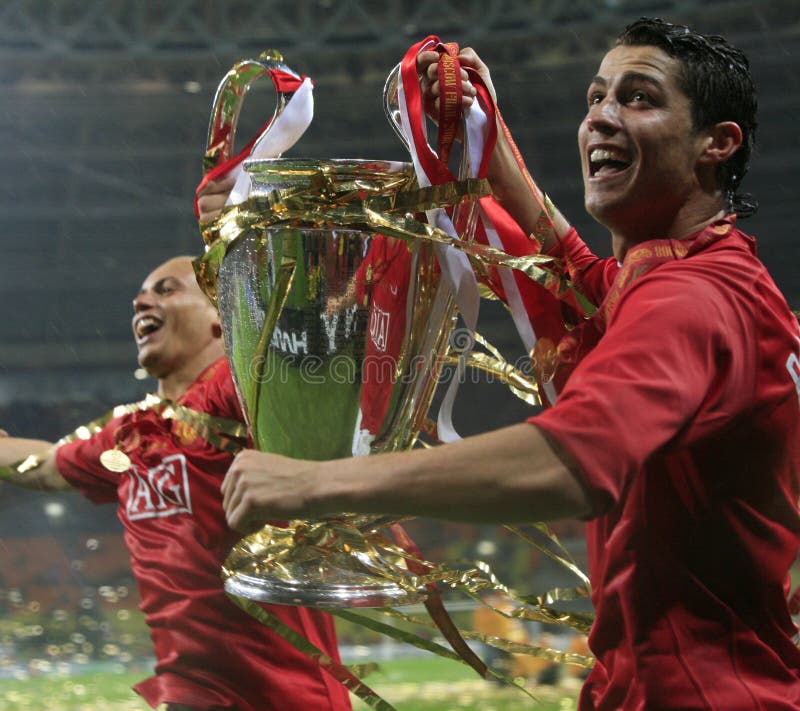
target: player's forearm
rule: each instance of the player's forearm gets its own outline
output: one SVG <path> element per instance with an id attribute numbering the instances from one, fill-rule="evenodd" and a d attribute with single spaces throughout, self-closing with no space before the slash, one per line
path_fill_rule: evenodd
<path id="1" fill-rule="evenodd" d="M 54 445 L 50 442 L 42 440 L 13 437 L 0 437 L 0 466 L 8 466 L 33 454 L 42 454 L 50 449 Z"/>
<path id="2" fill-rule="evenodd" d="M 311 507 L 320 512 L 351 511 L 357 513 L 388 513 L 402 515 L 418 515 L 476 522 L 516 522 L 576 517 L 589 513 L 590 506 L 579 483 L 537 428 L 529 424 L 520 424 L 446 446 L 425 450 L 342 460 L 326 463 L 310 499 Z"/>
<path id="3" fill-rule="evenodd" d="M 494 195 L 497 200 L 520 226 L 527 235 L 532 235 L 543 244 L 542 252 L 546 252 L 556 245 L 559 238 L 566 234 L 570 227 L 566 219 L 555 207 L 551 206 L 554 211 L 550 220 L 543 214 L 542 205 L 545 201 L 543 191 L 534 182 L 534 188 L 539 198 L 537 199 L 519 166 L 518 159 L 522 160 L 521 156 L 515 156 L 512 146 L 503 133 L 502 127 L 498 125 L 498 139 L 490 162 L 488 175 Z"/>
<path id="4" fill-rule="evenodd" d="M 12 471 L 4 473 L 2 480 L 27 488 L 45 491 L 54 491 L 67 490 L 71 487 L 56 468 L 53 444 L 47 441 L 12 437 L 1 437 L 0 442 L 0 467 L 9 467 L 25 460 L 29 457 L 36 457 L 39 461 L 37 465 L 25 471 Z"/>

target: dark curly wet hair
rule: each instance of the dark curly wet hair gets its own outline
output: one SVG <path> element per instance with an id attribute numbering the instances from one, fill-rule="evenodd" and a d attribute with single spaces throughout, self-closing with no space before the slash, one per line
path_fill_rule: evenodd
<path id="1" fill-rule="evenodd" d="M 729 160 L 719 166 L 718 178 L 727 195 L 729 210 L 744 218 L 757 212 L 758 203 L 750 194 L 737 194 L 738 188 L 749 167 L 749 161 L 755 143 L 757 104 L 756 90 L 750 73 L 749 62 L 744 54 L 721 37 L 696 33 L 685 26 L 673 24 L 657 18 L 642 18 L 629 25 L 617 39 L 617 45 L 640 46 L 656 46 L 678 61 L 681 68 L 679 84 L 690 100 L 694 127 L 702 130 L 722 121 L 733 121 L 739 125 L 743 134 L 742 145 Z"/>

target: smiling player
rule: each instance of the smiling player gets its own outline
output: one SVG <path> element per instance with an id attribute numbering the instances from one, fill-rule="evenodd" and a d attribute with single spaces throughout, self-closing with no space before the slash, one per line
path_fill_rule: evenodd
<path id="1" fill-rule="evenodd" d="M 756 99 L 746 56 L 725 41 L 658 20 L 642 19 L 628 27 L 602 61 L 587 91 L 587 112 L 578 132 L 587 211 L 610 231 L 614 258 L 596 258 L 558 211 L 547 230 L 541 230 L 541 201 L 534 200 L 506 141 L 499 139 L 489 173 L 496 199 L 553 255 L 565 257 L 572 277 L 600 309 L 559 344 L 556 357 L 580 348 L 582 355 L 554 406 L 524 423 L 436 448 L 325 462 L 299 461 L 252 451 L 238 455 L 223 484 L 225 510 L 232 527 L 248 526 L 271 517 L 316 517 L 341 511 L 431 516 L 480 522 L 510 522 L 585 517 L 594 605 L 598 614 L 589 641 L 597 661 L 581 693 L 580 710 L 700 709 L 722 711 L 800 708 L 800 657 L 785 597 L 789 570 L 798 552 L 798 473 L 800 469 L 800 365 L 797 321 L 755 253 L 755 241 L 738 229 L 736 219 L 754 208 L 736 192 L 747 168 L 756 127 Z M 438 98 L 436 52 L 417 57 L 429 101 Z M 462 51 L 461 64 L 476 69 L 491 89 L 489 72 L 473 50 Z M 464 82 L 465 105 L 471 104 L 476 90 Z"/>
<path id="2" fill-rule="evenodd" d="M 116 503 L 156 657 L 155 675 L 133 687 L 153 707 L 166 703 L 167 711 L 207 711 L 225 709 L 245 711 L 325 709 L 331 711 L 350 710 L 348 691 L 294 646 L 238 608 L 226 597 L 220 576 L 221 564 L 240 535 L 226 526 L 219 488 L 233 455 L 183 422 L 162 418 L 155 409 L 138 410 L 112 419 L 90 440 L 78 439 L 55 448 L 47 442 L 0 437 L 0 464 L 8 465 L 30 454 L 50 450 L 38 468 L 12 476 L 12 483 L 49 492 L 74 488 L 95 503 Z M 159 266 L 146 278 L 134 300 L 132 325 L 140 365 L 158 380 L 158 395 L 202 415 L 207 414 L 235 425 L 243 420 L 223 350 L 217 312 L 196 284 L 191 257 L 177 257 Z M 324 613 L 296 607 L 266 606 L 273 615 L 337 660 L 337 647 L 332 619 Z M 108 469 L 102 463 L 107 452 L 123 453 L 123 465 Z"/>

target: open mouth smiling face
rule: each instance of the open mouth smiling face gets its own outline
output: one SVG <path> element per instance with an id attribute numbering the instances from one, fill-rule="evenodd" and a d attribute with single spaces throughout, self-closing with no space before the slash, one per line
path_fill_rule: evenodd
<path id="1" fill-rule="evenodd" d="M 164 321 L 152 315 L 144 315 L 136 319 L 134 323 L 134 332 L 136 339 L 137 345 L 142 345 L 148 341 L 153 334 L 161 330 Z"/>
<path id="2" fill-rule="evenodd" d="M 615 149 L 603 148 L 594 148 L 589 153 L 588 166 L 589 178 L 595 178 L 610 177 L 621 173 L 625 171 L 632 165 L 632 161 L 625 156 L 621 151 Z"/>

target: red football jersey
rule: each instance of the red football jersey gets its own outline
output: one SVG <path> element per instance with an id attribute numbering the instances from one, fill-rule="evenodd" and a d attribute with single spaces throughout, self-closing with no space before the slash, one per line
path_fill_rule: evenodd
<path id="1" fill-rule="evenodd" d="M 75 488 L 95 503 L 116 503 L 141 598 L 141 606 L 151 631 L 156 657 L 155 675 L 134 687 L 154 707 L 163 702 L 179 703 L 202 709 L 234 709 L 241 711 L 332 709 L 351 709 L 347 690 L 301 652 L 229 601 L 221 584 L 220 567 L 232 545 L 242 536 L 226 527 L 220 487 L 232 456 L 208 444 L 188 427 L 145 410 L 113 420 L 88 441 L 77 440 L 59 447 L 56 460 L 59 471 Z M 178 402 L 188 408 L 226 418 L 242 419 L 227 363 L 223 358 L 206 369 Z M 270 612 L 338 660 L 333 618 L 319 611 L 287 606 L 267 606 Z M 120 445 L 133 461 L 129 470 L 120 474 L 108 471 L 99 463 L 99 454 Z"/>
<path id="2" fill-rule="evenodd" d="M 575 229 L 571 228 L 564 237 L 560 239 L 556 247 L 548 252 L 548 255 L 565 259 L 569 275 L 576 289 L 592 304 L 599 305 L 617 274 L 620 266 L 616 259 L 596 257 L 582 240 Z"/>
<path id="3" fill-rule="evenodd" d="M 643 275 L 622 292 L 602 338 L 573 371 L 555 406 L 530 420 L 574 458 L 595 510 L 586 530 L 596 618 L 589 640 L 597 661 L 582 691 L 581 710 L 643 709 L 796 709 L 800 707 L 800 653 L 793 639 L 797 631 L 787 610 L 788 572 L 797 555 L 800 524 L 798 512 L 800 353 L 797 321 L 756 255 L 753 240 L 733 228 L 724 238 L 686 258 L 664 263 Z M 615 270 L 616 263 L 589 262 L 597 275 Z"/>

